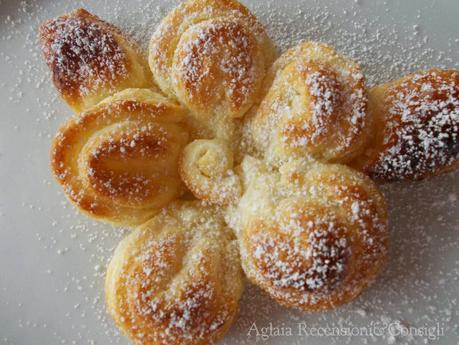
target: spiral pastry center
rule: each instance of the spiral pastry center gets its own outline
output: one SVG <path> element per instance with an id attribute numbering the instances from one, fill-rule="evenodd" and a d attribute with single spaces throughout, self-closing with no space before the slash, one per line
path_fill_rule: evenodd
<path id="1" fill-rule="evenodd" d="M 233 169 L 233 164 L 234 160 L 232 151 L 228 147 L 226 142 L 215 139 L 213 140 L 197 140 L 191 143 L 184 149 L 180 165 L 180 174 L 187 187 L 192 191 L 194 195 L 203 200 L 206 200 L 214 204 L 223 205 L 233 202 L 240 196 L 241 190 L 241 186 L 239 178 Z"/>

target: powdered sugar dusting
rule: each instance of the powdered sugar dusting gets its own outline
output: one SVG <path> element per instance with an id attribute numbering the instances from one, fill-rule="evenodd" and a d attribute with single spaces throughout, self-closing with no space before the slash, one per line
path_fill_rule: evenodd
<path id="1" fill-rule="evenodd" d="M 174 82 L 182 84 L 186 95 L 190 98 L 191 104 L 204 102 L 201 106 L 209 106 L 208 102 L 215 102 L 214 97 L 216 88 L 221 89 L 224 94 L 230 115 L 234 112 L 238 115 L 240 107 L 247 108 L 247 102 L 257 90 L 258 77 L 262 71 L 256 69 L 254 51 L 256 51 L 256 41 L 247 34 L 245 28 L 233 20 L 205 22 L 199 25 L 190 28 L 186 34 L 183 45 L 179 45 L 176 55 L 179 61 L 174 66 L 173 72 L 175 76 Z M 220 104 L 217 109 L 224 111 Z M 215 100 L 222 103 L 223 100 Z"/>
<path id="2" fill-rule="evenodd" d="M 72 17 L 60 17 L 45 24 L 41 30 L 41 34 L 46 61 L 53 73 L 54 81 L 58 89 L 62 89 L 64 93 L 86 96 L 101 87 L 114 86 L 113 82 L 119 79 L 127 78 L 128 71 L 126 54 L 120 47 L 112 33 L 103 28 L 103 24 L 88 20 L 90 15 L 79 9 Z"/>
<path id="3" fill-rule="evenodd" d="M 434 70 L 423 74 L 416 74 L 407 78 L 399 85 L 389 90 L 387 103 L 383 109 L 388 111 L 388 123 L 384 131 L 384 143 L 387 151 L 381 154 L 374 172 L 375 177 L 381 177 L 387 179 L 419 178 L 428 173 L 436 173 L 440 168 L 456 164 L 459 157 L 459 72 L 448 75 L 443 72 Z"/>
<path id="4" fill-rule="evenodd" d="M 306 224 L 295 224 L 295 214 L 291 214 L 292 219 L 288 227 L 293 229 L 288 229 L 284 231 L 293 231 L 292 241 L 286 241 L 279 235 L 270 235 L 266 233 L 259 233 L 251 239 L 255 242 L 254 256 L 268 272 L 266 278 L 272 281 L 277 288 L 292 288 L 296 290 L 305 292 L 305 298 L 313 298 L 322 292 L 328 292 L 336 287 L 345 268 L 348 247 L 344 236 L 340 238 L 335 237 L 336 233 L 340 233 L 333 222 L 326 222 L 322 219 L 318 220 L 321 224 L 311 221 Z M 304 267 L 304 262 L 309 263 L 309 267 Z M 306 237 L 305 244 L 301 241 Z M 284 258 L 290 262 L 283 262 Z"/>
<path id="5" fill-rule="evenodd" d="M 34 262 L 34 270 L 27 270 L 27 284 L 34 283 L 34 289 L 24 289 L 17 266 L 5 261 L 0 289 L 4 331 L 0 338 L 0 343 L 19 345 L 27 338 L 44 340 L 50 344 L 101 344 L 124 343 L 125 339 L 106 317 L 102 284 L 105 266 L 115 246 L 126 233 L 115 233 L 111 227 L 92 222 L 75 213 L 53 182 L 46 164 L 50 137 L 70 113 L 57 98 L 55 92 L 49 85 L 36 40 L 38 25 L 44 20 L 74 9 L 75 4 L 70 2 L 2 1 L 0 5 L 0 63 L 4 74 L 0 83 L 3 91 L 0 96 L 7 108 L 0 127 L 5 130 L 0 137 L 0 167 L 9 177 L 0 201 L 0 223 L 7 224 L 0 235 L 5 251 L 12 258 L 20 254 L 24 263 Z M 431 325 L 438 321 L 445 327 L 446 337 L 457 338 L 458 330 L 454 315 L 457 308 L 457 277 L 459 273 L 457 228 L 457 173 L 414 185 L 398 184 L 383 187 L 389 202 L 392 221 L 392 242 L 391 263 L 383 278 L 377 281 L 376 286 L 350 305 L 331 312 L 307 314 L 283 308 L 274 303 L 258 289 L 250 285 L 242 303 L 241 316 L 222 344 L 254 344 L 256 334 L 246 335 L 254 321 L 259 328 L 270 325 L 297 327 L 297 322 L 304 322 L 311 326 L 365 326 L 372 322 L 401 321 L 411 326 Z M 446 22 L 449 14 L 435 2 L 406 1 L 411 12 L 401 20 L 401 3 L 359 1 L 354 2 L 310 1 L 299 4 L 269 0 L 261 2 L 246 1 L 267 26 L 277 44 L 284 50 L 302 39 L 310 39 L 332 43 L 340 51 L 362 63 L 370 85 L 398 78 L 409 72 L 434 66 L 456 68 L 459 44 L 453 31 L 449 37 L 436 35 L 430 23 L 443 16 Z M 126 30 L 145 47 L 157 23 L 177 2 L 136 1 L 128 3 L 115 1 L 84 2 L 89 9 Z M 365 344 L 394 342 L 418 344 L 426 338 L 363 337 L 327 337 L 327 344 L 360 343 Z M 302 344 L 306 341 L 314 343 L 316 338 L 304 337 L 300 339 L 270 336 L 265 344 Z M 46 313 L 47 306 L 52 306 L 55 318 Z M 34 249 L 25 248 L 26 243 L 34 243 Z M 24 169 L 24 161 L 34 168 Z M 21 177 L 24 183 L 18 183 L 15 177 Z"/>
<path id="6" fill-rule="evenodd" d="M 226 143 L 218 140 L 196 140 L 188 145 L 183 152 L 180 164 L 180 174 L 185 184 L 198 199 L 222 206 L 234 203 L 240 197 L 241 191 L 241 186 L 239 178 L 233 169 L 234 160 L 233 155 Z"/>
<path id="7" fill-rule="evenodd" d="M 224 226 L 221 214 L 203 206 L 197 202 L 173 204 L 163 210 L 156 218 L 145 224 L 124 240 L 118 248 L 108 269 L 107 298 L 111 314 L 116 318 L 118 325 L 132 337 L 140 341 L 164 344 L 191 344 L 197 341 L 212 342 L 217 338 L 216 334 L 234 317 L 242 289 L 242 274 L 236 248 Z"/>
<path id="8" fill-rule="evenodd" d="M 296 158 L 307 156 L 324 161 L 344 161 L 356 154 L 363 144 L 367 135 L 369 122 L 367 112 L 367 96 L 365 88 L 365 80 L 359 66 L 327 45 L 313 42 L 303 42 L 282 54 L 271 70 L 273 80 L 268 87 L 267 95 L 263 100 L 254 117 L 248 121 L 246 136 L 252 136 L 258 150 L 271 162 L 275 163 L 292 154 Z"/>

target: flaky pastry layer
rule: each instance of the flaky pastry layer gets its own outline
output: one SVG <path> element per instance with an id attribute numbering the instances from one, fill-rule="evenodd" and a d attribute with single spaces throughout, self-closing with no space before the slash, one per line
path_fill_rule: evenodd
<path id="1" fill-rule="evenodd" d="M 51 72 L 53 82 L 58 92 L 74 111 L 78 113 L 88 109 L 107 97 L 119 91 L 129 88 L 154 88 L 153 80 L 149 74 L 147 61 L 136 44 L 127 39 L 119 29 L 83 9 L 78 9 L 67 14 L 43 23 L 40 28 L 40 39 L 45 60 Z"/>
<path id="2" fill-rule="evenodd" d="M 178 172 L 178 162 L 181 151 L 188 141 L 188 130 L 184 122 L 186 110 L 151 90 L 147 89 L 127 89 L 105 100 L 89 110 L 73 117 L 62 127 L 54 139 L 51 151 L 51 166 L 53 173 L 68 197 L 79 209 L 89 216 L 118 225 L 138 225 L 149 219 L 164 206 L 181 195 L 183 188 Z"/>
<path id="3" fill-rule="evenodd" d="M 266 96 L 253 117 L 248 120 L 248 132 L 256 148 L 266 160 L 277 165 L 290 158 L 310 158 L 326 162 L 347 162 L 360 152 L 367 139 L 370 120 L 367 111 L 367 99 L 364 76 L 358 64 L 339 54 L 331 47 L 325 44 L 314 42 L 304 42 L 286 51 L 274 64 L 265 79 Z"/>
<path id="4" fill-rule="evenodd" d="M 356 168 L 363 171 L 374 179 L 385 182 L 401 180 L 418 180 L 438 175 L 456 168 L 459 164 L 459 70 L 450 70 L 432 69 L 427 71 L 422 71 L 409 75 L 397 80 L 373 87 L 369 90 L 370 110 L 374 118 L 374 124 L 371 131 L 373 135 L 364 153 L 351 164 Z"/>
<path id="5" fill-rule="evenodd" d="M 108 311 L 118 326 L 136 345 L 197 345 L 212 344 L 221 338 L 236 317 L 243 288 L 243 277 L 236 240 L 224 223 L 222 213 L 213 208 L 206 207 L 196 201 L 174 203 L 125 238 L 117 248 L 108 269 L 105 288 Z"/>
<path id="6" fill-rule="evenodd" d="M 179 101 L 191 110 L 195 127 L 199 134 L 199 138 L 234 140 L 234 119 L 243 116 L 253 104 L 260 100 L 263 80 L 266 71 L 271 65 L 276 54 L 274 47 L 263 27 L 244 5 L 232 0 L 191 0 L 183 3 L 172 11 L 160 24 L 151 39 L 149 51 L 149 64 L 158 85 L 168 96 Z"/>
<path id="7" fill-rule="evenodd" d="M 342 165 L 315 163 L 311 165 L 301 161 L 292 161 L 282 166 L 279 171 L 270 169 L 263 162 L 247 156 L 241 166 L 245 192 L 238 205 L 230 209 L 228 216 L 232 228 L 236 230 L 240 245 L 242 265 L 246 274 L 251 281 L 265 290 L 270 296 L 283 305 L 310 311 L 334 308 L 355 298 L 374 281 L 384 267 L 388 248 L 387 214 L 383 198 L 372 181 L 364 175 Z"/>

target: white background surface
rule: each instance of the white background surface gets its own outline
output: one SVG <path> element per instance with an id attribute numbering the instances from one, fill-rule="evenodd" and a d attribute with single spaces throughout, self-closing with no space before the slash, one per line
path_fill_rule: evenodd
<path id="1" fill-rule="evenodd" d="M 36 40 L 38 24 L 44 20 L 81 6 L 122 27 L 145 44 L 155 25 L 177 1 L 155 0 L 125 1 L 26 1 L 0 0 L 0 344 L 29 345 L 79 344 L 128 344 L 127 340 L 119 334 L 105 314 L 103 299 L 103 280 L 106 264 L 114 247 L 123 235 L 123 231 L 89 221 L 77 213 L 67 202 L 49 172 L 48 153 L 51 137 L 71 112 L 57 97 L 42 62 Z M 270 337 L 265 344 L 422 344 L 427 343 L 458 344 L 459 250 L 459 172 L 426 182 L 383 186 L 391 212 L 391 260 L 385 273 L 375 285 L 354 302 L 335 311 L 313 314 L 289 310 L 278 306 L 256 288 L 248 286 L 242 302 L 241 316 L 223 342 L 227 344 L 253 344 L 256 340 L 255 333 L 247 334 L 254 321 L 259 330 L 271 323 L 275 327 L 291 327 L 295 334 L 298 321 L 312 327 L 339 326 L 347 327 L 398 322 L 411 327 L 435 326 L 438 321 L 446 334 L 437 341 L 430 341 L 423 337 L 393 337 L 387 334 L 383 337 Z M 370 83 L 384 81 L 414 70 L 431 66 L 459 67 L 459 0 L 317 1 L 302 0 L 266 1 L 260 0 L 246 2 L 266 24 L 279 46 L 284 49 L 301 39 L 327 41 L 362 63 Z"/>

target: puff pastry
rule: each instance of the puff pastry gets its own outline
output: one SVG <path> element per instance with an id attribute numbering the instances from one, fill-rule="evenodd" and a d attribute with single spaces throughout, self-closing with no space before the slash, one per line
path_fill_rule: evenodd
<path id="1" fill-rule="evenodd" d="M 179 101 L 192 111 L 194 126 L 199 133 L 199 138 L 215 138 L 231 140 L 234 135 L 233 119 L 243 116 L 251 106 L 260 100 L 263 80 L 266 71 L 270 66 L 275 57 L 276 51 L 263 27 L 245 6 L 234 0 L 191 0 L 183 3 L 171 12 L 161 23 L 151 38 L 149 53 L 149 63 L 155 79 L 161 90 L 170 97 Z"/>
<path id="2" fill-rule="evenodd" d="M 255 104 L 260 101 L 262 89 L 262 81 L 276 54 L 274 47 L 262 26 L 248 9 L 238 2 L 231 0 L 191 0 L 183 3 L 169 14 L 161 23 L 152 37 L 150 44 L 149 63 L 156 81 L 164 93 L 181 103 L 191 111 L 189 122 L 196 140 L 184 150 L 180 168 L 181 176 L 187 186 L 196 197 L 214 204 L 223 205 L 232 202 L 239 195 L 240 183 L 233 169 L 233 152 L 238 144 L 239 119 Z M 209 164 L 216 164 L 213 169 Z"/>
<path id="3" fill-rule="evenodd" d="M 281 304 L 310 311 L 332 308 L 352 300 L 371 284 L 383 268 L 386 260 L 388 242 L 387 215 L 384 200 L 372 181 L 364 175 L 342 165 L 316 163 L 309 165 L 302 161 L 292 161 L 282 166 L 279 171 L 272 171 L 262 162 L 249 156 L 243 161 L 242 170 L 244 185 L 244 194 L 238 206 L 229 210 L 230 225 L 237 231 L 240 245 L 242 266 L 249 279 L 262 288 Z"/>
<path id="4" fill-rule="evenodd" d="M 192 142 L 184 149 L 180 163 L 180 174 L 184 182 L 197 198 L 221 206 L 227 205 L 235 202 L 240 197 L 241 191 L 241 186 L 239 178 L 233 169 L 234 163 L 233 153 L 224 142 L 217 139 L 210 140 L 200 139 Z"/>
<path id="5" fill-rule="evenodd" d="M 459 71 L 433 69 L 408 76 L 367 90 L 360 66 L 324 43 L 304 42 L 278 56 L 263 26 L 247 8 L 235 0 L 188 0 L 176 8 L 162 21 L 150 40 L 148 63 L 139 50 L 118 29 L 81 9 L 42 24 L 40 35 L 44 54 L 57 90 L 77 113 L 62 127 L 52 143 L 51 169 L 70 200 L 88 216 L 119 225 L 139 226 L 120 243 L 108 268 L 105 285 L 107 310 L 123 333 L 138 345 L 178 345 L 213 344 L 223 336 L 236 317 L 243 288 L 243 273 L 279 303 L 309 311 L 330 309 L 353 300 L 381 274 L 388 255 L 388 228 L 385 201 L 372 179 L 387 181 L 405 179 L 416 180 L 450 170 L 459 165 Z M 185 195 L 185 185 L 198 201 L 176 200 Z M 155 92 L 154 79 L 165 96 Z M 149 76 L 148 64 L 154 77 Z"/>
<path id="6" fill-rule="evenodd" d="M 418 180 L 452 170 L 459 165 L 459 70 L 448 70 L 432 69 L 415 73 L 394 81 L 373 87 L 369 90 L 370 108 L 374 118 L 374 125 L 371 131 L 373 135 L 365 152 L 354 161 L 352 165 L 368 174 L 374 179 L 382 181 L 407 180 Z"/>
<path id="7" fill-rule="evenodd" d="M 188 141 L 188 130 L 183 121 L 187 113 L 185 109 L 148 89 L 127 89 L 108 98 L 86 112 L 72 118 L 63 127 L 55 137 L 51 151 L 51 166 L 55 176 L 69 198 L 77 207 L 89 216 L 120 225 L 138 225 L 149 219 L 162 207 L 179 196 L 183 189 L 178 172 L 178 162 L 181 151 Z"/>
<path id="8" fill-rule="evenodd" d="M 153 88 L 153 81 L 148 72 L 148 65 L 147 60 L 140 51 L 137 45 L 125 38 L 120 30 L 83 9 L 78 9 L 70 13 L 48 21 L 42 24 L 40 28 L 40 39 L 45 60 L 52 74 L 52 79 L 57 90 L 62 97 L 76 113 L 87 109 L 110 95 L 127 88 Z"/>
<path id="9" fill-rule="evenodd" d="M 367 138 L 370 119 L 367 113 L 367 99 L 363 73 L 357 64 L 340 55 L 331 47 L 325 44 L 313 42 L 305 42 L 285 52 L 275 63 L 266 77 L 267 94 L 253 118 L 248 121 L 248 131 L 252 137 L 252 142 L 266 160 L 278 165 L 290 157 L 301 158 L 310 158 L 326 162 L 347 162 L 362 150 Z"/>
<path id="10" fill-rule="evenodd" d="M 233 321 L 239 309 L 239 302 L 243 288 L 243 276 L 240 264 L 237 244 L 231 231 L 226 227 L 221 213 L 212 208 L 201 206 L 198 201 L 174 203 L 125 238 L 118 247 L 108 268 L 106 279 L 106 299 L 108 310 L 119 327 L 135 344 L 148 345 L 181 345 L 212 344 L 222 337 Z"/>

